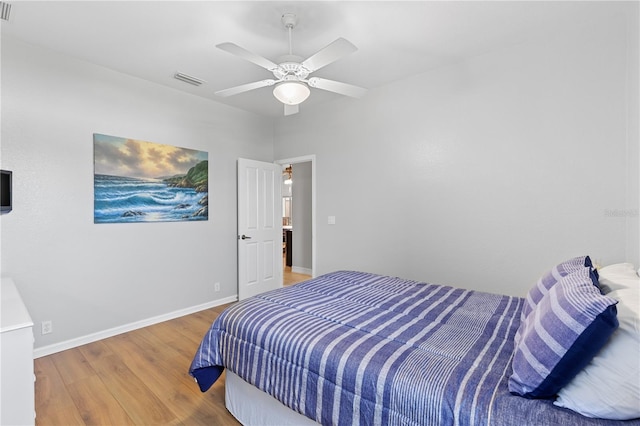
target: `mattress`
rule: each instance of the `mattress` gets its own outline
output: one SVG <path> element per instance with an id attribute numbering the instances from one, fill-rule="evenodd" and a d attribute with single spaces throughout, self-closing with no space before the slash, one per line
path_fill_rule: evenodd
<path id="1" fill-rule="evenodd" d="M 227 371 L 225 379 L 225 405 L 228 411 L 243 425 L 278 426 L 311 426 L 318 425 L 318 423 L 290 409 L 271 396 L 251 385 L 230 371 Z"/>

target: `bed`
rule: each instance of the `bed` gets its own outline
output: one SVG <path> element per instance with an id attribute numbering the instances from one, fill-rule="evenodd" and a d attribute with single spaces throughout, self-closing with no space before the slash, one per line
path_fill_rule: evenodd
<path id="1" fill-rule="evenodd" d="M 338 271 L 292 286 L 265 293 L 234 304 L 221 313 L 203 339 L 189 370 L 204 393 L 226 369 L 226 406 L 244 424 L 320 424 L 437 425 L 451 424 L 470 425 L 559 424 L 608 425 L 622 422 L 589 418 L 568 409 L 555 406 L 552 399 L 532 399 L 515 395 L 509 390 L 514 354 L 514 343 L 517 339 L 527 299 L 487 293 L 355 271 Z M 636 419 L 625 423 L 640 424 Z"/>

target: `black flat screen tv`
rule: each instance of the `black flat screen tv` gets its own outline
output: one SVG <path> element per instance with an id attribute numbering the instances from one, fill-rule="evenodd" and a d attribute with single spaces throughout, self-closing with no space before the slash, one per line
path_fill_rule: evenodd
<path id="1" fill-rule="evenodd" d="M 0 212 L 3 213 L 10 212 L 12 209 L 12 172 L 7 170 L 0 170 Z"/>

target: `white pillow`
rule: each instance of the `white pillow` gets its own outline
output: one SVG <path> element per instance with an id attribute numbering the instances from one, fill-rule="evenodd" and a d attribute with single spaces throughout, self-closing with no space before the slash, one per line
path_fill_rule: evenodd
<path id="1" fill-rule="evenodd" d="M 607 266 L 598 270 L 599 278 L 599 282 L 603 293 L 606 294 L 612 291 L 627 288 L 640 288 L 640 277 L 631 263 L 620 263 Z"/>
<path id="2" fill-rule="evenodd" d="M 619 326 L 605 346 L 575 378 L 559 392 L 555 405 L 571 409 L 588 417 L 621 420 L 640 418 L 640 288 L 613 290 L 608 296 L 620 301 L 617 305 Z"/>

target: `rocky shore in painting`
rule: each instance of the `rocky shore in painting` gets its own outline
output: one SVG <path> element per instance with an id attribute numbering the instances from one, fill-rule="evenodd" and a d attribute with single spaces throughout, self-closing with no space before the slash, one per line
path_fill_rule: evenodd
<path id="1" fill-rule="evenodd" d="M 163 180 L 169 187 L 186 188 L 192 188 L 198 193 L 207 193 L 197 202 L 201 206 L 196 212 L 191 215 L 194 217 L 208 217 L 208 161 L 206 160 L 197 164 L 188 171 L 186 175 L 179 175 L 163 179 Z M 191 205 L 184 205 L 180 204 L 175 208 L 178 209 L 191 207 Z"/>

